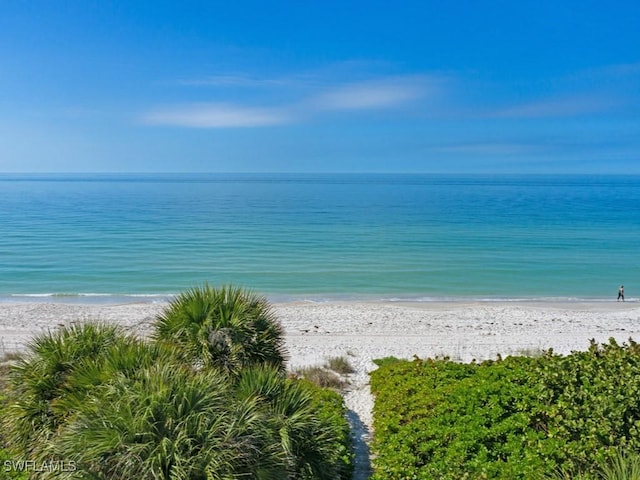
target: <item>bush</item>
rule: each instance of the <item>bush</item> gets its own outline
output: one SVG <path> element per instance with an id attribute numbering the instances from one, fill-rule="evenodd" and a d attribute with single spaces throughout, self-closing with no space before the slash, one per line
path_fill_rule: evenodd
<path id="1" fill-rule="evenodd" d="M 253 365 L 270 364 L 284 369 L 285 352 L 283 330 L 273 313 L 270 305 L 264 298 L 244 289 L 230 286 L 215 288 L 207 285 L 189 290 L 178 295 L 156 319 L 154 333 L 155 340 L 169 343 L 178 347 L 187 360 L 198 366 L 213 366 L 232 375 L 236 374 L 243 368 Z"/>
<path id="2" fill-rule="evenodd" d="M 22 471 L 16 466 L 14 469 L 14 462 L 19 462 L 20 458 L 8 449 L 9 445 L 3 432 L 0 432 L 0 470 L 2 473 L 0 477 L 6 480 L 27 480 L 27 471 Z M 5 418 L 6 414 L 6 409 L 8 401 L 4 393 L 0 392 L 0 418 Z M 4 383 L 4 376 L 1 381 Z M 4 375 L 5 371 L 1 373 Z"/>
<path id="3" fill-rule="evenodd" d="M 195 371 L 185 367 L 160 364 L 142 368 L 129 377 L 121 376 L 114 379 L 107 388 L 97 388 L 85 406 L 74 413 L 62 427 L 52 449 L 58 457 L 73 460 L 85 478 L 148 478 L 167 479 L 172 478 L 199 479 L 213 473 L 219 478 L 250 476 L 257 471 L 269 472 L 272 477 L 286 475 L 286 470 L 279 460 L 277 448 L 273 448 L 264 426 L 265 421 L 254 399 L 238 402 L 232 401 L 231 386 L 226 377 L 212 370 Z"/>
<path id="4" fill-rule="evenodd" d="M 349 424 L 346 418 L 346 409 L 342 397 L 336 392 L 330 389 L 322 388 L 307 381 L 302 380 L 312 394 L 312 407 L 321 423 L 328 426 L 333 435 L 330 445 L 332 463 L 336 466 L 337 478 L 344 480 L 352 479 L 354 455 Z"/>
<path id="5" fill-rule="evenodd" d="M 475 364 L 460 364 L 445 360 L 419 360 L 394 363 L 372 372 L 371 387 L 375 394 L 374 425 L 375 479 L 485 479 L 526 480 L 538 478 L 555 471 L 571 472 L 573 476 L 596 477 L 599 465 L 604 466 L 618 445 L 636 451 L 640 449 L 640 350 L 634 342 L 620 347 L 612 339 L 608 345 L 597 346 L 593 341 L 589 350 L 564 357 L 548 352 L 540 358 L 514 357 Z"/>
<path id="6" fill-rule="evenodd" d="M 345 417 L 345 408 L 341 396 L 333 391 L 321 388 L 308 381 L 285 377 L 283 373 L 272 367 L 249 367 L 242 371 L 236 388 L 239 400 L 255 398 L 264 418 L 263 425 L 269 433 L 272 445 L 279 445 L 286 461 L 290 479 L 320 479 L 330 480 L 350 478 L 351 450 L 348 424 Z"/>
<path id="7" fill-rule="evenodd" d="M 399 362 L 402 362 L 402 360 L 397 358 L 397 357 L 392 356 L 388 356 L 379 359 L 375 359 L 374 358 L 373 363 L 380 367 L 392 365 Z"/>
<path id="8" fill-rule="evenodd" d="M 117 327 L 95 324 L 88 324 L 64 328 L 58 331 L 37 336 L 28 346 L 26 355 L 10 368 L 9 375 L 8 395 L 10 400 L 3 421 L 8 442 L 23 452 L 28 460 L 43 461 L 50 459 L 49 442 L 70 412 L 66 409 L 56 409 L 57 403 L 76 391 L 69 382 L 69 378 L 81 362 L 90 359 L 100 358 L 104 352 L 124 338 L 124 334 Z"/>

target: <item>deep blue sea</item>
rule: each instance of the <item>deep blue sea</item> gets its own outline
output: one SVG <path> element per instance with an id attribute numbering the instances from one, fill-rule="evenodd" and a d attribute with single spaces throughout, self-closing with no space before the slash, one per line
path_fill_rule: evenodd
<path id="1" fill-rule="evenodd" d="M 624 284 L 628 299 L 640 298 L 640 176 L 582 176 L 346 175 L 205 174 L 121 175 L 20 175 L 0 174 L 0 301 L 31 299 L 108 302 L 162 297 L 204 283 L 241 285 L 275 299 L 408 299 L 421 301 L 456 299 L 615 299 L 619 284 Z"/>

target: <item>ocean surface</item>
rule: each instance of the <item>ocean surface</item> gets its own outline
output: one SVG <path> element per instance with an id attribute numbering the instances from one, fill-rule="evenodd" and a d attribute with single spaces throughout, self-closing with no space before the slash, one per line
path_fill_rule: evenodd
<path id="1" fill-rule="evenodd" d="M 619 284 L 624 284 L 628 301 L 640 297 L 640 176 L 580 176 L 348 175 L 195 174 L 131 175 L 22 175 L 0 174 L 0 301 L 44 300 L 96 302 L 152 301 L 204 283 L 242 285 L 275 300 L 306 299 L 320 301 L 339 299 L 394 300 L 504 299 L 615 300 Z"/>

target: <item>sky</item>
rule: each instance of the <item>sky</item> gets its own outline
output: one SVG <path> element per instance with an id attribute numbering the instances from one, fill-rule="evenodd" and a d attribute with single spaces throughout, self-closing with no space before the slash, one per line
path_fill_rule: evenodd
<path id="1" fill-rule="evenodd" d="M 640 174 L 640 4 L 637 0 L 401 1 L 274 1 L 0 0 L 0 172 L 267 172 L 558 173 Z"/>

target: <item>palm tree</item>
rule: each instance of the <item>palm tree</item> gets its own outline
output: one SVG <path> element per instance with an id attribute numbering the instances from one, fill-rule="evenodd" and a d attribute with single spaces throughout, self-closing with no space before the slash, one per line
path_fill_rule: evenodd
<path id="1" fill-rule="evenodd" d="M 269 304 L 264 297 L 258 296 L 249 291 L 230 286 L 214 288 L 206 284 L 202 287 L 197 287 L 178 295 L 156 319 L 154 339 L 177 345 L 194 364 L 204 366 L 214 366 L 228 373 L 235 375 L 244 367 L 259 364 L 269 364 L 284 370 L 285 353 L 282 327 L 275 318 Z"/>
<path id="2" fill-rule="evenodd" d="M 288 378 L 279 370 L 264 365 L 246 368 L 241 372 L 237 383 L 236 394 L 240 400 L 255 398 L 264 410 L 265 424 L 274 445 L 278 445 L 285 459 L 287 474 L 284 478 L 299 480 L 307 479 L 326 480 L 340 478 L 340 469 L 336 456 L 335 446 L 340 442 L 339 432 L 332 428 L 330 424 L 320 419 L 313 404 L 313 395 L 306 383 Z"/>
<path id="3" fill-rule="evenodd" d="M 8 396 L 9 402 L 3 422 L 7 439 L 11 446 L 25 454 L 27 458 L 34 460 L 45 457 L 50 438 L 65 419 L 67 412 L 54 410 L 54 403 L 69 392 L 66 382 L 78 364 L 84 359 L 99 357 L 107 349 L 125 336 L 118 327 L 98 324 L 87 324 L 65 328 L 37 336 L 27 347 L 26 353 L 11 370 L 9 374 Z"/>
<path id="4" fill-rule="evenodd" d="M 85 403 L 95 392 L 97 388 L 108 384 L 118 377 L 133 378 L 139 370 L 159 364 L 177 366 L 181 365 L 178 352 L 169 345 L 147 342 L 130 336 L 123 338 L 103 350 L 100 355 L 81 359 L 77 362 L 74 369 L 68 373 L 64 390 L 64 394 L 52 401 L 52 411 L 62 417 L 66 413 L 82 409 Z"/>
<path id="5" fill-rule="evenodd" d="M 130 377 L 140 369 L 159 363 L 170 365 L 178 365 L 177 354 L 168 346 L 147 343 L 127 335 L 118 327 L 99 324 L 82 324 L 37 336 L 28 347 L 27 354 L 11 369 L 8 395 L 9 400 L 4 422 L 9 443 L 28 458 L 34 460 L 45 460 L 50 458 L 56 435 L 69 416 L 82 409 L 97 388 L 110 382 L 117 376 Z"/>
<path id="6" fill-rule="evenodd" d="M 75 413 L 63 427 L 56 443 L 56 455 L 74 461 L 79 471 L 69 473 L 69 478 L 113 478 L 207 480 L 226 480 L 237 478 L 272 480 L 287 478 L 278 450 L 271 447 L 264 428 L 265 420 L 253 397 L 240 401 L 232 393 L 233 386 L 228 377 L 212 369 L 195 370 L 188 366 L 158 365 L 140 369 L 130 377 L 119 376 L 109 384 L 99 388 L 99 394 L 93 395 L 81 410 Z"/>

